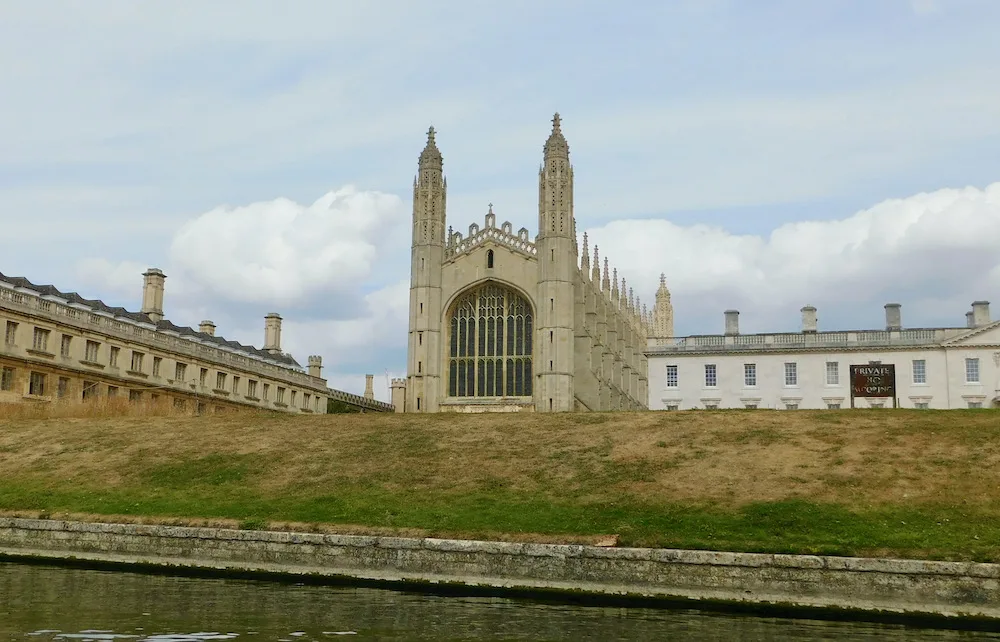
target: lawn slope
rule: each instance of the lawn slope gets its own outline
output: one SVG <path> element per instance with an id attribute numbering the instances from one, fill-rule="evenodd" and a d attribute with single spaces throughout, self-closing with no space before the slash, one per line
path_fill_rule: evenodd
<path id="1" fill-rule="evenodd" d="M 49 417 L 4 418 L 0 409 L 0 509 L 10 514 L 82 514 L 97 519 L 224 519 L 245 527 L 279 526 L 326 530 L 542 541 L 587 541 L 615 533 L 621 545 L 1000 561 L 1000 414 L 990 411 L 712 411 L 644 413 L 436 415 L 353 414 L 309 417 L 272 415 Z"/>

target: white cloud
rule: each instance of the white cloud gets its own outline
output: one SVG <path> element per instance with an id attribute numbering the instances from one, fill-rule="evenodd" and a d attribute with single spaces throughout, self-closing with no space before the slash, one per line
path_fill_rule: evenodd
<path id="1" fill-rule="evenodd" d="M 1000 181 L 985 188 L 946 189 L 885 201 L 842 220 L 792 223 L 776 228 L 768 238 L 752 235 L 734 235 L 721 228 L 698 225 L 683 228 L 665 220 L 624 220 L 588 231 L 590 236 L 649 304 L 661 271 L 666 273 L 672 293 L 679 333 L 716 332 L 723 308 L 737 306 L 751 314 L 751 324 L 761 331 L 789 325 L 790 312 L 807 303 L 828 306 L 836 318 L 857 320 L 859 307 L 899 300 L 922 312 L 924 319 L 962 325 L 965 305 L 1000 289 Z M 935 309 L 931 302 L 947 301 L 950 309 Z"/>
<path id="2" fill-rule="evenodd" d="M 201 215 L 182 226 L 173 239 L 170 250 L 172 268 L 213 295 L 229 301 L 281 305 L 308 303 L 309 297 L 325 292 L 340 292 L 354 288 L 370 276 L 388 230 L 406 223 L 401 199 L 394 195 L 361 191 L 349 186 L 328 193 L 307 207 L 283 198 L 236 208 L 220 207 Z"/>

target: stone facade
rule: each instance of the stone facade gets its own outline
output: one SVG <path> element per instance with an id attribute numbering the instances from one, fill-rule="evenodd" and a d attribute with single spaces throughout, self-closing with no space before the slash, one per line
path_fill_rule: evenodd
<path id="1" fill-rule="evenodd" d="M 816 307 L 802 307 L 802 332 L 750 334 L 739 333 L 739 311 L 726 310 L 724 334 L 650 340 L 646 353 L 649 361 L 649 408 L 675 410 L 715 408 L 834 409 L 851 407 L 850 365 L 895 364 L 897 398 L 855 398 L 855 407 L 897 407 L 941 409 L 990 407 L 1000 405 L 1000 322 L 991 322 L 988 302 L 978 300 L 966 317 L 966 326 L 905 329 L 899 304 L 886 304 L 886 329 L 846 331 L 819 331 Z"/>
<path id="2" fill-rule="evenodd" d="M 473 222 L 466 236 L 446 224 L 447 183 L 433 127 L 421 156 L 413 186 L 413 229 L 407 374 L 405 384 L 393 383 L 393 404 L 407 412 L 634 410 L 647 407 L 647 361 L 643 352 L 654 320 L 614 270 L 610 274 L 606 258 L 602 275 L 596 245 L 591 263 L 586 233 L 579 251 L 574 214 L 573 169 L 558 113 L 544 150 L 539 176 L 538 234 L 533 240 L 524 226 L 515 232 L 510 222 L 498 223 L 491 203 L 482 226 Z"/>
<path id="3" fill-rule="evenodd" d="M 163 318 L 164 273 L 154 268 L 145 272 L 141 312 L 136 313 L 60 291 L 49 285 L 38 286 L 22 278 L 0 276 L 0 331 L 5 332 L 0 348 L 0 402 L 26 402 L 77 401 L 121 397 L 136 401 L 170 404 L 177 408 L 200 412 L 247 406 L 297 413 L 326 413 L 330 391 L 321 375 L 322 358 L 309 355 L 307 372 L 291 356 L 281 351 L 281 317 L 273 312 L 265 318 L 265 348 L 259 349 L 215 336 L 215 325 L 206 319 L 197 330 L 176 325 Z"/>

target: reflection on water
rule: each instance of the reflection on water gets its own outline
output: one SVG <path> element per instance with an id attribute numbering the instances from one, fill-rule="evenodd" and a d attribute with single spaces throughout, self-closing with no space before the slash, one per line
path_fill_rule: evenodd
<path id="1" fill-rule="evenodd" d="M 106 640 L 128 642 L 205 642 L 211 640 L 235 640 L 239 642 L 305 642 L 347 639 L 396 640 L 826 640 L 1000 639 L 996 634 L 908 629 L 898 626 L 721 615 L 688 611 L 558 605 L 510 599 L 447 597 L 362 588 L 297 585 L 229 579 L 200 579 L 0 563 L 0 641 L 45 642 L 96 642 Z"/>

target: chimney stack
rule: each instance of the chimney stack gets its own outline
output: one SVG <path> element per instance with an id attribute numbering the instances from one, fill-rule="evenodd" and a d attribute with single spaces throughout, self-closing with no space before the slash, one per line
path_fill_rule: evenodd
<path id="1" fill-rule="evenodd" d="M 800 310 L 802 314 L 802 333 L 817 333 L 817 309 L 811 305 L 807 305 Z"/>
<path id="2" fill-rule="evenodd" d="M 725 336 L 735 336 L 739 334 L 739 310 L 727 310 L 724 312 L 725 318 Z"/>
<path id="3" fill-rule="evenodd" d="M 147 314 L 154 323 L 157 323 L 163 319 L 163 301 L 164 285 L 166 277 L 160 269 L 156 268 L 149 268 L 143 275 L 144 279 L 143 288 L 142 305 L 141 312 Z"/>
<path id="4" fill-rule="evenodd" d="M 214 323 L 210 320 L 203 320 L 199 325 L 199 332 L 206 334 L 210 336 L 215 336 L 215 331 L 216 327 Z"/>
<path id="5" fill-rule="evenodd" d="M 281 354 L 281 323 L 282 319 L 279 314 L 271 312 L 265 316 L 265 340 L 263 349 L 272 354 Z"/>
<path id="6" fill-rule="evenodd" d="M 974 314 L 973 310 L 966 313 L 966 320 L 967 328 L 975 328 Z"/>
<path id="7" fill-rule="evenodd" d="M 371 374 L 366 374 L 366 382 L 365 391 L 363 396 L 367 399 L 374 399 L 373 382 L 374 376 Z"/>
<path id="8" fill-rule="evenodd" d="M 976 301 L 972 303 L 972 308 L 974 327 L 983 327 L 991 322 L 990 316 L 989 305 L 989 301 Z"/>
<path id="9" fill-rule="evenodd" d="M 308 373 L 310 377 L 321 378 L 322 362 L 322 357 L 317 355 L 308 356 L 307 364 L 308 362 Z"/>
<path id="10" fill-rule="evenodd" d="M 886 330 L 891 331 L 898 331 L 902 329 L 901 318 L 901 304 L 895 303 L 889 303 L 884 306 L 886 323 Z"/>

